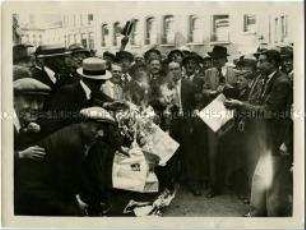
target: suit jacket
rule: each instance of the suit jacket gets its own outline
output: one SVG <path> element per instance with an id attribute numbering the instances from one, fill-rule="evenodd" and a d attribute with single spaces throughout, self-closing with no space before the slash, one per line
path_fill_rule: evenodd
<path id="1" fill-rule="evenodd" d="M 237 77 L 232 67 L 228 66 L 224 68 L 226 68 L 226 73 L 224 76 L 224 82 L 220 82 L 219 74 L 219 70 L 218 69 L 214 67 L 206 70 L 205 72 L 203 90 L 203 94 L 204 98 L 203 99 L 206 103 L 204 104 L 208 104 L 213 98 L 211 98 L 210 93 L 211 91 L 215 91 L 217 90 L 219 86 L 224 86 L 225 84 L 234 85 L 237 83 Z"/>
<path id="2" fill-rule="evenodd" d="M 182 108 L 184 112 L 187 116 L 191 115 L 191 114 L 196 107 L 196 86 L 193 80 L 191 80 L 184 78 L 183 80 L 182 78 L 181 91 L 181 98 Z"/>
<path id="3" fill-rule="evenodd" d="M 86 94 L 79 81 L 78 83 L 70 84 L 66 85 L 61 88 L 53 95 L 49 99 L 46 103 L 44 110 L 46 116 L 42 117 L 39 121 L 39 123 L 44 131 L 51 133 L 63 127 L 79 121 L 80 118 L 79 113 L 81 109 L 93 106 L 103 106 L 103 103 L 106 102 L 112 101 L 112 99 L 106 95 L 101 92 L 96 93 L 92 93 L 91 99 L 87 99 Z"/>
<path id="4" fill-rule="evenodd" d="M 15 174 L 15 200 L 18 212 L 22 214 L 63 214 L 66 206 L 61 203 L 73 203 L 75 198 L 74 195 L 78 193 L 80 189 L 80 184 L 82 180 L 82 163 L 85 157 L 85 142 L 79 124 L 66 127 L 56 132 L 36 144 L 46 149 L 46 158 L 42 161 L 36 161 L 29 159 L 22 159 L 17 162 Z"/>
<path id="5" fill-rule="evenodd" d="M 288 130 L 288 125 L 290 125 L 290 108 L 292 104 L 293 93 L 290 81 L 287 75 L 278 70 L 266 84 L 265 84 L 260 97 L 260 105 L 255 105 L 247 103 L 244 103 L 241 109 L 247 111 L 256 112 L 258 116 L 257 119 L 259 118 L 262 122 L 260 127 L 262 130 L 263 137 L 262 138 L 266 140 L 267 146 L 272 149 L 272 154 L 279 154 L 279 148 L 284 141 L 285 143 L 286 130 Z"/>

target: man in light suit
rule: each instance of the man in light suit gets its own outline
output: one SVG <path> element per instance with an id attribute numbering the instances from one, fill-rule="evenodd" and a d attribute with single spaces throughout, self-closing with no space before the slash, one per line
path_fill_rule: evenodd
<path id="1" fill-rule="evenodd" d="M 229 55 L 226 47 L 218 46 L 214 46 L 212 52 L 208 52 L 213 61 L 214 65 L 212 68 L 206 70 L 205 72 L 203 90 L 204 99 L 204 104 L 209 104 L 218 94 L 222 93 L 223 89 L 229 85 L 235 85 L 237 82 L 237 77 L 232 68 L 225 65 L 228 60 L 227 58 Z M 213 132 L 212 130 L 208 129 L 207 136 L 208 134 L 208 144 L 209 152 L 208 156 L 209 160 L 209 172 L 210 188 L 206 196 L 209 198 L 213 197 L 221 192 L 222 177 L 218 171 L 218 165 L 220 160 L 220 156 L 218 151 L 220 138 L 219 139 L 218 134 Z"/>

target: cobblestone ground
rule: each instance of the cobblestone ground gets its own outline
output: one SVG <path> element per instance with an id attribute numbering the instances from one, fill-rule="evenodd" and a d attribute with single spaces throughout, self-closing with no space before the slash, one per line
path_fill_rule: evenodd
<path id="1" fill-rule="evenodd" d="M 200 196 L 194 196 L 183 188 L 179 188 L 175 197 L 169 207 L 166 208 L 163 213 L 163 216 L 168 217 L 176 217 L 180 216 L 191 217 L 240 217 L 244 214 L 248 212 L 248 206 L 238 199 L 236 195 L 229 191 L 225 192 L 221 195 L 208 199 L 204 195 Z"/>

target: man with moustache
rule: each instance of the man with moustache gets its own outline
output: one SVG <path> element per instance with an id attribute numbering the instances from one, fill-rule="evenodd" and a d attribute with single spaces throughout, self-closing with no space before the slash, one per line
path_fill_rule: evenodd
<path id="1" fill-rule="evenodd" d="M 224 103 L 226 107 L 236 109 L 238 113 L 249 112 L 257 112 L 258 115 L 252 119 L 257 119 L 257 126 L 254 132 L 258 141 L 260 156 L 253 177 L 251 192 L 251 205 L 250 212 L 246 215 L 250 217 L 269 216 L 291 216 L 290 203 L 289 197 L 292 190 L 292 175 L 290 171 L 293 156 L 289 152 L 285 150 L 287 148 L 286 143 L 288 133 L 287 131 L 290 124 L 290 108 L 292 104 L 292 90 L 289 77 L 279 70 L 281 60 L 280 53 L 272 49 L 261 53 L 258 60 L 258 68 L 264 78 L 264 82 L 260 95 L 259 104 L 253 104 L 236 100 L 229 100 Z"/>

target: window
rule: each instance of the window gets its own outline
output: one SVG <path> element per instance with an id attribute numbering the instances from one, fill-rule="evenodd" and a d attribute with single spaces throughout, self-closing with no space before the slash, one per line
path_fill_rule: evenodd
<path id="1" fill-rule="evenodd" d="M 80 14 L 80 25 L 83 26 L 83 16 L 84 15 Z"/>
<path id="2" fill-rule="evenodd" d="M 109 33 L 108 26 L 107 24 L 103 24 L 101 28 L 101 46 L 103 47 L 107 46 L 109 37 Z"/>
<path id="3" fill-rule="evenodd" d="M 40 33 L 39 38 L 39 45 L 42 45 L 42 35 Z"/>
<path id="4" fill-rule="evenodd" d="M 81 43 L 84 48 L 88 48 L 87 45 L 87 41 L 86 36 L 83 32 L 83 34 L 81 34 Z"/>
<path id="5" fill-rule="evenodd" d="M 76 15 L 73 15 L 73 25 L 75 28 L 76 24 Z"/>
<path id="6" fill-rule="evenodd" d="M 202 41 L 202 33 L 200 19 L 198 17 L 194 16 L 190 16 L 189 19 L 189 27 L 188 42 L 193 43 L 198 43 Z"/>
<path id="7" fill-rule="evenodd" d="M 255 33 L 256 31 L 256 15 L 250 14 L 248 15 L 244 15 L 243 22 L 243 32 Z"/>
<path id="8" fill-rule="evenodd" d="M 74 34 L 74 43 L 78 43 L 77 38 L 77 34 Z"/>
<path id="9" fill-rule="evenodd" d="M 275 18 L 274 33 L 274 42 L 276 42 L 277 44 L 279 36 L 278 31 L 279 24 L 278 19 L 279 18 Z"/>
<path id="10" fill-rule="evenodd" d="M 93 14 L 89 14 L 88 17 L 88 25 L 92 24 L 93 20 Z"/>
<path id="11" fill-rule="evenodd" d="M 229 15 L 214 15 L 212 21 L 213 24 L 212 27 L 211 41 L 214 42 L 229 42 Z"/>
<path id="12" fill-rule="evenodd" d="M 68 43 L 70 46 L 73 42 L 73 35 L 71 33 L 68 37 Z"/>
<path id="13" fill-rule="evenodd" d="M 92 49 L 93 51 L 94 47 L 94 37 L 93 33 L 89 33 L 89 49 Z"/>
<path id="14" fill-rule="evenodd" d="M 156 22 L 154 17 L 151 17 L 146 19 L 146 26 L 145 31 L 146 29 L 145 36 L 145 43 L 146 45 L 151 44 L 155 44 L 157 41 L 157 33 Z"/>
<path id="15" fill-rule="evenodd" d="M 140 43 L 139 38 L 140 40 L 139 35 L 139 22 L 140 21 L 136 20 L 135 19 L 134 24 L 130 37 L 131 46 L 132 45 L 139 45 Z"/>
<path id="16" fill-rule="evenodd" d="M 118 22 L 114 23 L 113 28 L 113 45 L 116 46 L 121 43 L 120 42 L 120 40 L 119 42 L 121 31 L 120 24 L 121 23 Z"/>
<path id="17" fill-rule="evenodd" d="M 288 16 L 282 15 L 281 18 L 281 42 L 284 42 L 285 39 L 288 35 Z"/>
<path id="18" fill-rule="evenodd" d="M 164 17 L 163 24 L 163 30 L 162 43 L 165 44 L 171 44 L 175 42 L 175 38 L 174 21 L 174 17 L 172 15 L 168 15 Z"/>
<path id="19" fill-rule="evenodd" d="M 34 33 L 32 36 L 32 39 L 34 46 L 37 46 L 36 35 Z"/>

